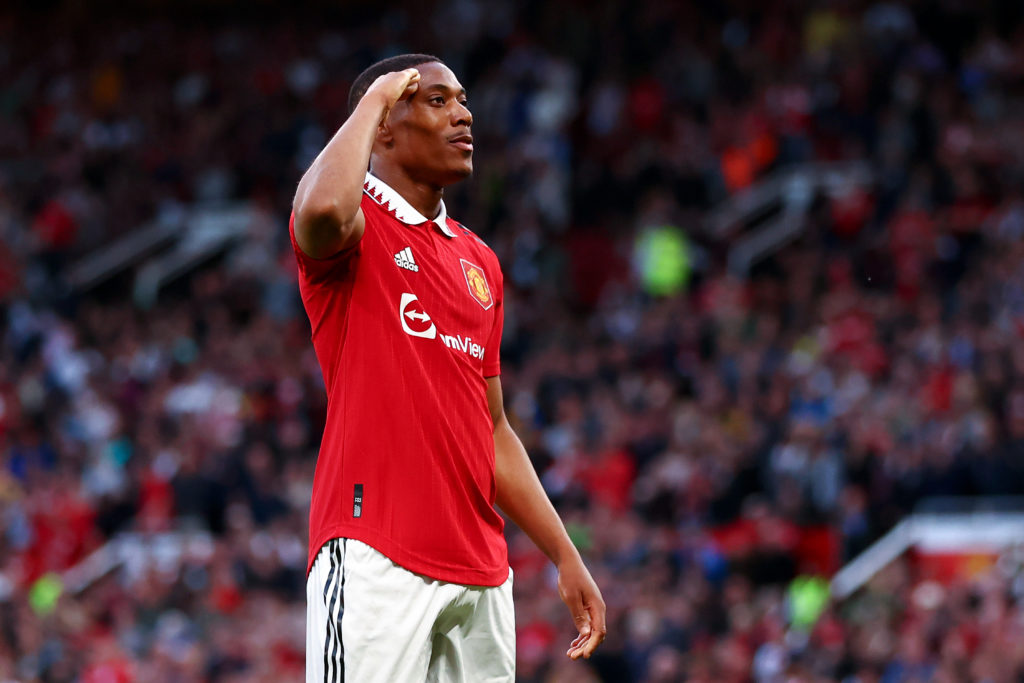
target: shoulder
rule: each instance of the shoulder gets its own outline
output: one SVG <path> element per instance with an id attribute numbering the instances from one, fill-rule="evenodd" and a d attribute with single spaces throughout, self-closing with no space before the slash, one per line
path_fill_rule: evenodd
<path id="1" fill-rule="evenodd" d="M 489 266 L 492 266 L 500 270 L 500 265 L 498 257 L 491 247 L 481 238 L 475 233 L 463 224 L 449 217 L 447 217 L 447 226 L 458 239 L 465 240 L 466 250 L 486 261 Z"/>
<path id="2" fill-rule="evenodd" d="M 346 277 L 352 272 L 353 264 L 362 252 L 362 240 L 347 248 L 333 255 L 322 259 L 314 258 L 305 253 L 298 243 L 295 231 L 295 216 L 293 211 L 289 218 L 289 238 L 298 267 L 300 281 L 304 281 L 309 285 L 320 285 L 327 281 Z"/>

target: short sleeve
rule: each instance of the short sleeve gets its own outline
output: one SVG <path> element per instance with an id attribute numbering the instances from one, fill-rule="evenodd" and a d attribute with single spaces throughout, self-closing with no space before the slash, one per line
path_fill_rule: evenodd
<path id="1" fill-rule="evenodd" d="M 494 318 L 491 332 L 486 345 L 483 366 L 483 374 L 485 378 L 501 375 L 500 362 L 500 349 L 503 331 L 504 315 L 504 304 L 503 277 L 500 270 L 500 266 L 496 266 L 495 270 L 497 274 L 495 292 Z"/>
<path id="2" fill-rule="evenodd" d="M 293 212 L 290 217 L 289 224 L 289 235 L 298 266 L 300 278 L 309 282 L 319 282 L 337 274 L 336 272 L 340 265 L 347 263 L 359 250 L 361 242 L 353 247 L 344 250 L 330 257 L 323 259 L 316 259 L 305 253 L 298 244 L 295 235 L 295 229 L 294 225 L 295 217 Z"/>

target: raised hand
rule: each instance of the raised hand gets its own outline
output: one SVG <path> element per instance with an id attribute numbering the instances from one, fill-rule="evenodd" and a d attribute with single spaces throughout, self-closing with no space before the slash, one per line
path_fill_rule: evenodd
<path id="1" fill-rule="evenodd" d="M 386 119 L 392 107 L 398 102 L 409 97 L 417 90 L 421 76 L 419 70 L 415 68 L 409 68 L 402 71 L 392 72 L 380 76 L 370 85 L 363 98 L 376 98 L 383 104 L 384 112 L 381 122 Z"/>

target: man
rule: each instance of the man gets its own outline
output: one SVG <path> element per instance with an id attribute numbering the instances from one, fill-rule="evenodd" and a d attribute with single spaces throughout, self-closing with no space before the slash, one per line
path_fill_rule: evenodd
<path id="1" fill-rule="evenodd" d="M 580 631 L 566 652 L 571 658 L 588 657 L 605 637 L 605 607 L 599 591 L 542 488 L 521 443 L 506 420 L 501 392 L 499 353 L 503 315 L 503 281 L 497 258 L 474 234 L 446 215 L 442 189 L 472 174 L 473 141 L 465 91 L 447 65 L 430 55 L 402 55 L 372 65 L 352 85 L 349 117 L 304 175 L 295 196 L 291 233 L 300 273 L 300 287 L 328 394 L 329 408 L 312 492 L 307 596 L 307 681 L 514 681 L 515 657 L 514 616 L 503 524 L 494 504 L 523 529 L 557 566 L 559 591 Z"/>

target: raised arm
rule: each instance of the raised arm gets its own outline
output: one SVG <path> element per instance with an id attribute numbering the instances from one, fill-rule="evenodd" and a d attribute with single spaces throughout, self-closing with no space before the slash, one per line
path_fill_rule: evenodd
<path id="1" fill-rule="evenodd" d="M 504 411 L 500 377 L 487 378 L 489 407 L 494 425 L 496 501 L 501 510 L 530 537 L 558 568 L 558 586 L 561 599 L 568 606 L 579 634 L 572 642 L 566 654 L 573 659 L 588 658 L 606 636 L 606 609 L 601 593 L 568 535 L 563 524 L 543 488 L 520 440 L 509 424 Z"/>
<path id="2" fill-rule="evenodd" d="M 398 72 L 392 72 L 381 76 L 374 81 L 349 117 L 313 162 L 300 181 L 293 203 L 296 241 L 303 252 L 314 258 L 327 258 L 355 244 L 361 239 L 366 224 L 360 206 L 364 181 L 374 140 L 380 127 L 395 104 L 415 92 L 420 78 L 419 70 L 411 68 Z"/>

